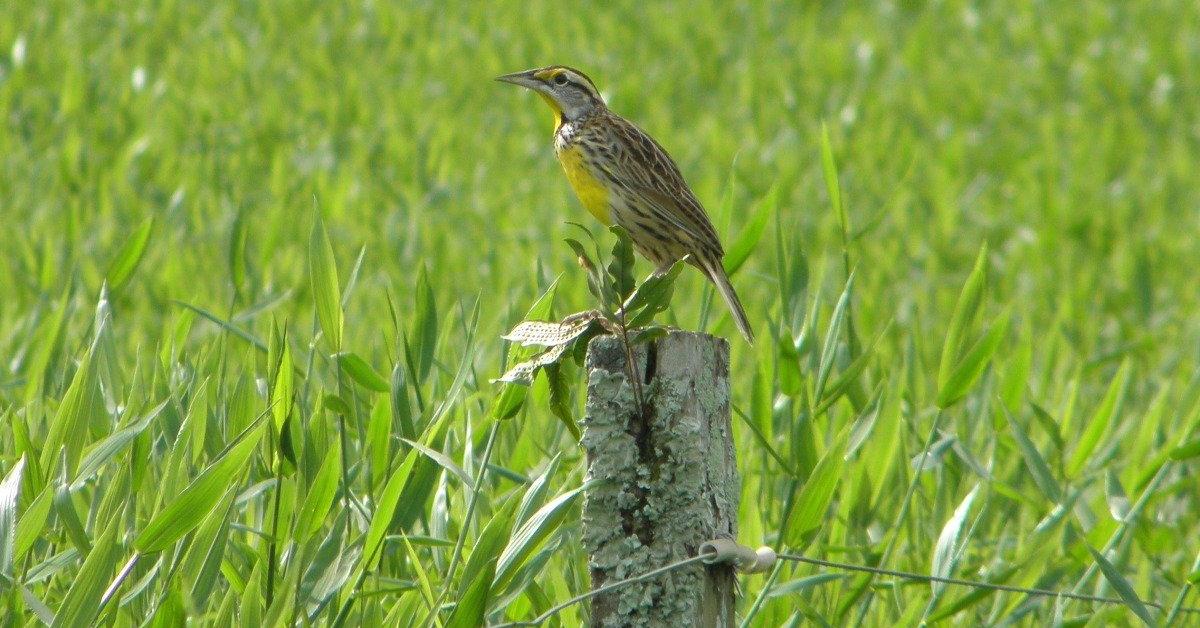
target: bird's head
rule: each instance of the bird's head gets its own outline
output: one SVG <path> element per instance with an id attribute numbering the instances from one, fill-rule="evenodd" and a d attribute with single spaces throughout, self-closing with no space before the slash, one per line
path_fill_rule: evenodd
<path id="1" fill-rule="evenodd" d="M 500 76 L 496 80 L 524 87 L 537 92 L 550 106 L 555 114 L 556 129 L 564 121 L 571 121 L 585 116 L 598 108 L 605 108 L 605 103 L 591 79 L 580 71 L 564 66 L 557 65 Z"/>

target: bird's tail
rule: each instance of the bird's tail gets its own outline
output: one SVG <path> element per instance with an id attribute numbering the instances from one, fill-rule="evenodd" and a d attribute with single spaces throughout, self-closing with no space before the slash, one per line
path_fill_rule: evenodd
<path id="1" fill-rule="evenodd" d="M 753 333 L 743 307 L 719 259 L 701 261 L 700 267 L 714 284 L 728 306 L 738 329 L 748 343 L 753 344 Z"/>

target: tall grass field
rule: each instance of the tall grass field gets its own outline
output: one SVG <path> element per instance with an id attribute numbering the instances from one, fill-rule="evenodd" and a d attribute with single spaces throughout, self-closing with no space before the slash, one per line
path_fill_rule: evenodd
<path id="1" fill-rule="evenodd" d="M 553 157 L 550 112 L 535 95 L 491 80 L 497 75 L 561 62 L 590 74 L 614 110 L 644 127 L 672 153 L 720 232 L 758 340 L 748 346 L 702 275 L 685 269 L 658 323 L 730 338 L 732 422 L 741 483 L 738 543 L 837 563 L 1107 599 L 1078 600 L 782 561 L 765 574 L 739 576 L 738 618 L 747 626 L 1200 626 L 1200 126 L 1200 6 L 1193 2 L 976 2 L 952 0 L 817 3 L 319 2 L 0 0 L 0 626 L 467 626 L 530 622 L 590 589 L 588 557 L 581 544 L 585 370 L 573 364 L 527 388 L 493 381 L 527 353 L 500 337 L 528 316 L 550 321 L 597 306 L 567 237 L 609 250 L 616 238 L 579 207 Z M 542 617 L 548 627 L 587 624 L 584 600 Z"/>

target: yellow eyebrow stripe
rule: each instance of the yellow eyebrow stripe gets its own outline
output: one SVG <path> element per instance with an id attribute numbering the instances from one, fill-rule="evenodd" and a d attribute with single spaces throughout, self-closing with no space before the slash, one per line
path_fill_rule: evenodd
<path id="1" fill-rule="evenodd" d="M 534 74 L 534 77 L 540 80 L 547 80 L 552 78 L 562 73 L 563 70 L 555 68 L 553 69 L 545 69 L 538 72 Z"/>

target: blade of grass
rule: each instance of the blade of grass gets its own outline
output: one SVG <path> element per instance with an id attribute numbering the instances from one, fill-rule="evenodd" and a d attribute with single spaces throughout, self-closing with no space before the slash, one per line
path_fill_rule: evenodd
<path id="1" fill-rule="evenodd" d="M 1066 464 L 1067 476 L 1078 477 L 1090 457 L 1107 431 L 1114 416 L 1118 414 L 1128 383 L 1132 363 L 1127 358 L 1122 364 L 1111 382 L 1105 395 L 1087 423 L 1075 449 Z"/>
<path id="2" fill-rule="evenodd" d="M 118 537 L 124 528 L 123 518 L 117 516 L 111 520 L 103 533 L 97 538 L 58 609 L 51 628 L 91 625 L 99 610 L 99 603 L 111 576 L 116 568 L 121 549 Z"/>
<path id="3" fill-rule="evenodd" d="M 938 371 L 937 381 L 939 390 L 945 387 L 954 369 L 961 361 L 958 355 L 966 330 L 975 316 L 981 302 L 986 281 L 986 266 L 988 249 L 986 241 L 981 247 L 972 270 L 963 286 L 955 306 L 943 345 Z"/>
<path id="4" fill-rule="evenodd" d="M 344 315 L 340 303 L 341 294 L 335 255 L 320 212 L 314 208 L 308 256 L 309 279 L 318 319 L 324 336 L 335 353 L 341 349 L 344 321 Z"/>
<path id="5" fill-rule="evenodd" d="M 1087 546 L 1089 552 L 1104 575 L 1106 580 L 1110 583 L 1132 612 L 1148 626 L 1152 627 L 1158 625 L 1153 617 L 1137 595 L 1132 586 L 1116 567 L 1101 554 L 1091 547 Z"/>

